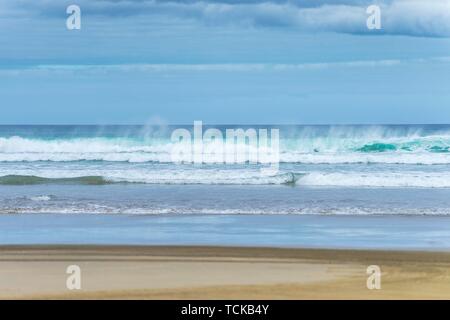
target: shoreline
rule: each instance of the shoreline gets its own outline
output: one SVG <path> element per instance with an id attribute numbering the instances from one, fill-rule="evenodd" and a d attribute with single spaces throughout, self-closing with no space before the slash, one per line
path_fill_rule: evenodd
<path id="1" fill-rule="evenodd" d="M 87 245 L 91 244 L 110 245 L 118 244 L 122 245 L 217 246 L 305 248 L 402 250 L 415 251 L 448 251 L 450 247 L 450 217 L 397 216 L 374 216 L 254 215 L 127 215 L 45 214 L 18 214 L 16 215 L 0 215 L 0 224 L 2 228 L 0 235 L 0 244 L 18 245 L 39 244 L 60 244 Z"/>
<path id="2" fill-rule="evenodd" d="M 450 299 L 450 252 L 381 250 L 249 247 L 195 246 L 99 245 L 0 245 L 0 298 L 7 299 L 23 298 L 30 299 Z M 71 291 L 66 288 L 66 267 L 74 264 L 80 266 L 82 274 L 82 289 Z M 368 290 L 366 284 L 368 275 L 366 270 L 369 265 L 378 265 L 381 269 L 381 290 Z"/>

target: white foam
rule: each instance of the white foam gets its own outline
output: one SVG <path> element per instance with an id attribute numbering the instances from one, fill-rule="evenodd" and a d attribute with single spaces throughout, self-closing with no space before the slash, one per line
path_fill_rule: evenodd
<path id="1" fill-rule="evenodd" d="M 370 163 L 377 164 L 410 164 L 427 165 L 450 164 L 450 154 L 446 153 L 440 153 L 420 152 L 416 153 L 396 152 L 392 152 L 374 153 L 370 154 L 353 152 L 354 153 L 314 153 L 302 154 L 290 152 L 286 152 L 280 156 L 281 162 L 288 163 L 319 164 L 355 164 L 359 163 L 370 164 Z"/>
<path id="2" fill-rule="evenodd" d="M 331 173 L 317 172 L 311 172 L 300 179 L 296 184 L 308 186 L 328 186 L 351 187 L 406 187 L 429 188 L 450 188 L 450 172 L 419 172 L 415 171 L 407 172 L 335 172 Z"/>
<path id="3" fill-rule="evenodd" d="M 81 166 L 61 169 L 57 168 L 33 168 L 11 169 L 1 169 L 1 176 L 35 176 L 43 178 L 52 179 L 77 178 L 89 176 L 101 176 L 107 181 L 120 183 L 121 182 L 151 184 L 238 184 L 247 185 L 282 184 L 294 182 L 297 176 L 289 172 L 274 174 L 270 170 L 266 171 L 257 168 L 233 169 L 219 169 L 217 168 L 205 169 L 189 167 L 179 167 L 161 168 L 157 167 L 147 168 L 102 168 L 101 167 L 95 169 Z"/>
<path id="4" fill-rule="evenodd" d="M 51 166 L 39 168 L 28 167 L 22 168 L 7 168 L 1 169 L 1 175 L 36 176 L 49 179 L 76 178 L 88 176 L 101 176 L 107 181 L 119 183 L 121 182 L 151 184 L 200 184 L 249 185 L 278 185 L 292 183 L 301 186 L 377 187 L 407 187 L 430 188 L 450 188 L 450 171 L 385 171 L 349 171 L 327 172 L 323 171 L 299 172 L 280 171 L 276 174 L 269 171 L 262 171 L 257 168 L 236 168 L 232 169 L 224 167 L 205 168 L 190 166 L 141 166 L 140 168 L 123 166 L 121 168 L 117 167 L 98 166 L 92 167 L 80 165 L 60 168 Z"/>
<path id="5" fill-rule="evenodd" d="M 292 208 L 279 208 L 275 209 L 267 208 L 241 208 L 237 209 L 233 208 L 199 208 L 181 207 L 159 208 L 125 207 L 118 207 L 94 204 L 82 205 L 52 206 L 4 208 L 0 208 L 0 214 L 25 214 L 29 213 L 40 214 L 114 214 L 140 215 L 193 214 L 215 215 L 219 214 L 230 215 L 319 215 L 358 216 L 381 215 L 399 215 L 416 216 L 420 215 L 431 216 L 446 216 L 450 215 L 450 208 L 412 208 L 392 207 L 387 209 L 368 207 L 340 207 L 332 208 L 314 207 Z"/>
<path id="6" fill-rule="evenodd" d="M 35 201 L 50 201 L 52 197 L 47 195 L 43 195 L 39 196 L 34 196 L 29 198 L 30 200 Z"/>
<path id="7" fill-rule="evenodd" d="M 332 132 L 337 136 L 313 138 L 306 136 L 302 138 L 282 140 L 280 148 L 280 161 L 285 163 L 326 164 L 351 163 L 422 164 L 426 165 L 443 164 L 450 164 L 450 153 L 429 152 L 429 147 L 434 146 L 439 146 L 445 149 L 450 146 L 450 139 L 448 135 L 439 136 L 391 138 L 384 139 L 373 137 L 340 138 L 338 133 Z M 30 139 L 19 137 L 11 137 L 9 138 L 0 138 L 0 162 L 22 162 L 51 161 L 60 162 L 89 160 L 87 161 L 103 161 L 140 163 L 151 162 L 168 163 L 172 162 L 171 151 L 173 146 L 170 142 L 162 140 L 141 141 L 125 138 L 108 139 L 104 138 L 88 138 L 52 140 Z M 374 153 L 358 152 L 359 148 L 371 143 L 381 142 L 386 143 L 394 143 L 401 144 L 409 141 L 412 149 L 408 151 L 404 150 Z M 237 146 L 237 149 L 247 150 L 245 146 Z"/>

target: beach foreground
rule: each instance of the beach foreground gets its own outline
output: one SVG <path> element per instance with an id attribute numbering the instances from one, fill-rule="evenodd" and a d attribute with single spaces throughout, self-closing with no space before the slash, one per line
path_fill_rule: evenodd
<path id="1" fill-rule="evenodd" d="M 300 249 L 235 247 L 157 246 L 111 246 L 69 245 L 35 246 L 0 246 L 0 298 L 55 299 L 251 299 L 450 299 L 450 253 L 444 252 Z M 81 269 L 82 289 L 69 291 L 66 287 L 68 265 L 78 265 Z M 368 276 L 366 270 L 369 265 L 378 265 L 382 272 L 380 290 L 368 290 L 366 284 Z"/>

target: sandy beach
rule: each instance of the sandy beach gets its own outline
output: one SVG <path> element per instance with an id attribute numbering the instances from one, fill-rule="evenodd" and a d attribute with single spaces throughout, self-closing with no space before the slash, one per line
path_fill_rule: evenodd
<path id="1" fill-rule="evenodd" d="M 0 246 L 0 298 L 13 299 L 19 298 L 34 299 L 231 299 L 450 299 L 450 252 L 438 252 L 299 249 L 232 247 L 155 246 Z M 81 269 L 82 290 L 67 290 L 66 285 L 66 270 L 69 265 L 78 265 Z M 382 273 L 380 290 L 368 290 L 366 286 L 366 268 L 370 265 L 379 265 Z"/>

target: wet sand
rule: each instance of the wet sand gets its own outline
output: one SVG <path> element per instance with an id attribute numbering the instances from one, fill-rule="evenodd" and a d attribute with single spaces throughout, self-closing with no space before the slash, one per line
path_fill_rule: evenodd
<path id="1" fill-rule="evenodd" d="M 238 247 L 150 246 L 45 245 L 41 246 L 0 246 L 0 298 L 13 299 L 19 298 L 34 299 L 450 299 L 450 252 L 349 250 L 262 248 Z M 69 265 L 78 265 L 81 269 L 81 290 L 68 290 L 66 286 L 67 275 L 66 270 Z M 369 265 L 378 265 L 381 269 L 381 290 L 368 290 L 366 284 L 368 276 L 366 270 Z"/>

